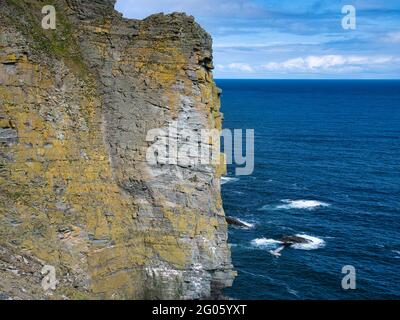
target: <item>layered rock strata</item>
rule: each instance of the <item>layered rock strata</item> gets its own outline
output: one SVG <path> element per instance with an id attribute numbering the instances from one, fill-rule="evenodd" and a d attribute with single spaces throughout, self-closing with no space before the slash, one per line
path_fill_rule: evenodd
<path id="1" fill-rule="evenodd" d="M 145 156 L 151 143 L 146 137 L 152 128 L 166 128 L 175 123 L 183 128 L 196 131 L 221 128 L 219 92 L 212 78 L 212 42 L 210 37 L 191 17 L 177 13 L 169 15 L 157 14 L 142 20 L 125 19 L 115 11 L 113 0 L 57 0 L 44 2 L 35 0 L 0 0 L 0 293 L 3 298 L 134 299 L 196 299 L 218 297 L 224 287 L 230 286 L 234 277 L 227 238 L 227 228 L 220 193 L 220 176 L 224 166 L 211 164 L 158 164 L 150 166 Z M 43 291 L 41 268 L 45 265 L 55 266 L 57 283 L 55 290 Z M 43 30 L 41 7 L 51 3 L 56 9 L 56 29 Z"/>

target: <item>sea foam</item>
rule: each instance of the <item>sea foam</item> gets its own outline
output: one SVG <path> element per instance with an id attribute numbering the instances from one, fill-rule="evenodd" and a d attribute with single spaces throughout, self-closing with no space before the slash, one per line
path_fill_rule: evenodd
<path id="1" fill-rule="evenodd" d="M 298 243 L 290 245 L 290 248 L 301 250 L 315 250 L 321 248 L 325 246 L 325 241 L 322 239 L 312 236 L 304 234 L 296 234 L 296 236 L 301 237 L 310 241 L 311 242 L 305 243 Z M 283 244 L 283 242 L 273 239 L 262 238 L 258 238 L 251 241 L 251 244 L 256 247 L 270 249 L 277 248 L 278 246 Z"/>
<path id="2" fill-rule="evenodd" d="M 239 180 L 238 178 L 226 177 L 221 177 L 221 185 L 228 183 L 237 181 Z"/>
<path id="3" fill-rule="evenodd" d="M 291 249 L 292 248 L 300 250 L 313 250 L 321 248 L 325 246 L 325 241 L 319 238 L 312 236 L 304 234 L 296 234 L 296 236 L 301 237 L 310 241 L 309 243 L 298 243 L 291 245 Z"/>
<path id="4" fill-rule="evenodd" d="M 327 207 L 331 205 L 329 204 L 324 202 L 313 200 L 291 200 L 285 199 L 280 201 L 286 204 L 284 204 L 276 206 L 277 209 L 299 209 L 312 210 L 319 207 Z"/>
<path id="5" fill-rule="evenodd" d="M 236 218 L 238 219 L 237 220 L 241 223 L 247 228 L 252 229 L 250 228 L 254 228 L 255 224 L 254 223 L 250 223 L 245 221 L 241 219 Z"/>
<path id="6" fill-rule="evenodd" d="M 396 250 L 392 250 L 392 252 L 396 254 L 394 257 L 394 258 L 399 259 L 400 259 L 400 251 Z"/>
<path id="7" fill-rule="evenodd" d="M 259 238 L 252 240 L 251 243 L 254 246 L 262 248 L 273 248 L 280 244 L 282 244 L 283 243 L 279 241 L 274 239 L 260 238 Z"/>

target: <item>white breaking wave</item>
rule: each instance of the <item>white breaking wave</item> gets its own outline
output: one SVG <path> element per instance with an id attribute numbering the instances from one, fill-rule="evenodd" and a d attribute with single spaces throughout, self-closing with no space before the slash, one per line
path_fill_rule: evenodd
<path id="1" fill-rule="evenodd" d="M 231 191 L 234 193 L 239 195 L 243 195 L 243 192 L 234 190 L 235 191 Z"/>
<path id="2" fill-rule="evenodd" d="M 296 234 L 296 236 L 306 239 L 310 241 L 309 243 L 298 243 L 291 245 L 291 248 L 302 250 L 313 250 L 321 248 L 325 246 L 325 241 L 319 238 L 304 234 Z"/>
<path id="3" fill-rule="evenodd" d="M 274 239 L 260 238 L 258 238 L 253 240 L 252 239 L 251 244 L 254 246 L 262 248 L 274 248 L 278 245 L 283 243 L 279 241 Z"/>
<path id="4" fill-rule="evenodd" d="M 226 177 L 221 177 L 221 185 L 231 182 L 234 182 L 239 180 L 238 178 Z"/>
<path id="5" fill-rule="evenodd" d="M 273 210 L 277 209 L 276 208 L 271 206 L 272 205 L 265 205 L 260 208 L 256 210 L 262 211 Z"/>
<path id="6" fill-rule="evenodd" d="M 301 209 L 312 210 L 319 207 L 326 207 L 330 206 L 330 204 L 314 200 L 289 200 L 285 199 L 280 201 L 286 204 L 284 204 L 276 206 L 277 209 Z"/>
<path id="7" fill-rule="evenodd" d="M 399 259 L 400 259 L 400 251 L 396 250 L 392 250 L 392 252 L 396 254 L 394 257 L 394 258 Z"/>
<path id="8" fill-rule="evenodd" d="M 295 290 L 291 289 L 288 287 L 287 288 L 288 293 L 289 293 L 296 296 L 296 297 L 300 297 L 298 295 L 298 292 Z"/>
<path id="9" fill-rule="evenodd" d="M 247 228 L 254 228 L 255 224 L 254 226 L 254 223 L 250 223 L 245 221 L 241 219 L 236 218 L 238 219 L 237 220 L 241 223 Z"/>

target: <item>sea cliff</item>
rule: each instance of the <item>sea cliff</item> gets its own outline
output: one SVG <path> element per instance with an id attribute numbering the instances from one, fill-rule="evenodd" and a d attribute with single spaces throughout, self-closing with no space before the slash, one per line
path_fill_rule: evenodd
<path id="1" fill-rule="evenodd" d="M 192 130 L 221 129 L 219 91 L 212 78 L 212 39 L 192 18 L 184 14 L 155 14 L 143 20 L 124 19 L 114 8 L 115 0 L 56 0 L 43 2 L 35 0 L 0 0 L 0 299 L 185 299 L 218 298 L 223 288 L 231 285 L 235 274 L 231 262 L 225 217 L 220 194 L 220 177 L 224 165 L 159 166 L 158 170 L 150 169 L 145 158 L 149 144 L 145 136 L 152 128 L 164 128 L 175 121 Z M 43 30 L 41 8 L 46 4 L 54 5 L 57 14 L 56 29 Z M 43 290 L 41 269 L 46 265 L 55 267 L 57 284 L 55 290 Z"/>

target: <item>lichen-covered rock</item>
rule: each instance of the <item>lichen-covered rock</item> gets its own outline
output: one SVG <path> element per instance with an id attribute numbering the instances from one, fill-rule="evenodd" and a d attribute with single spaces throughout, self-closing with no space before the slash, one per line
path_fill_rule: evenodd
<path id="1" fill-rule="evenodd" d="M 57 30 L 42 30 L 41 25 L 41 3 L 35 0 L 6 0 L 1 2 L 0 17 L 0 248 L 7 248 L 7 253 L 30 257 L 37 267 L 47 264 L 56 267 L 58 284 L 51 296 L 40 291 L 40 277 L 29 278 L 39 289 L 25 293 L 21 298 L 36 298 L 193 299 L 219 296 L 223 287 L 230 286 L 234 277 L 227 240 L 227 227 L 221 202 L 219 174 L 223 170 L 218 165 L 161 166 L 150 167 L 146 161 L 147 133 L 152 128 L 167 128 L 172 122 L 191 130 L 220 129 L 219 92 L 212 79 L 211 37 L 191 18 L 183 14 L 153 15 L 144 20 L 127 20 L 113 10 L 114 0 L 59 0 L 47 1 L 57 9 Z M 11 274 L 4 267 L 0 272 L 0 292 L 4 297 L 19 298 L 9 287 L 16 287 L 24 275 Z"/>

